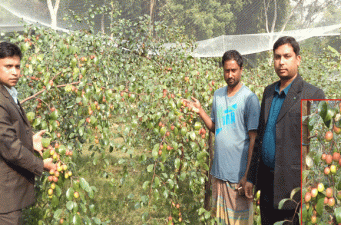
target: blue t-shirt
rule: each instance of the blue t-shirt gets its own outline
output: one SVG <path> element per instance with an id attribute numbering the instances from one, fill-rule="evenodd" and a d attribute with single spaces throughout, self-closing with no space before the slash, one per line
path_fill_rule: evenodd
<path id="1" fill-rule="evenodd" d="M 211 115 L 211 119 L 215 124 L 215 149 L 213 163 L 211 173 L 215 178 L 234 183 L 238 183 L 245 173 L 247 162 L 249 143 L 250 141 L 248 131 L 253 130 L 257 130 L 260 111 L 259 98 L 244 85 L 234 96 L 230 97 L 227 96 L 227 86 L 226 86 L 215 91 L 214 96 Z"/>

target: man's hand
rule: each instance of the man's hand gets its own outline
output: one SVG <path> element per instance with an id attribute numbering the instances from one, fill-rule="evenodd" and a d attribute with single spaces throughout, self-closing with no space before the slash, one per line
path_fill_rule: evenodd
<path id="1" fill-rule="evenodd" d="M 246 178 L 244 175 L 240 181 L 237 186 L 237 188 L 239 195 L 243 195 L 245 194 L 245 190 L 244 187 L 246 182 Z"/>
<path id="2" fill-rule="evenodd" d="M 182 99 L 187 105 L 189 109 L 192 109 L 193 107 L 193 111 L 197 112 L 198 114 L 201 108 L 201 105 L 199 101 L 200 100 L 195 99 L 197 98 L 191 97 L 193 101 L 193 102 L 186 99 Z"/>
<path id="3" fill-rule="evenodd" d="M 46 158 L 48 159 L 44 159 L 44 169 L 47 171 L 53 170 L 57 170 L 57 164 L 55 164 L 53 163 L 53 159 L 51 158 Z"/>
<path id="4" fill-rule="evenodd" d="M 40 131 L 34 135 L 33 136 L 33 147 L 35 151 L 40 152 L 38 153 L 42 156 L 43 147 L 41 141 L 42 143 L 42 136 L 46 131 L 44 130 L 42 130 Z"/>
<path id="5" fill-rule="evenodd" d="M 253 184 L 250 182 L 246 181 L 245 186 L 244 184 L 245 195 L 247 198 L 251 198 L 255 197 L 253 195 Z"/>

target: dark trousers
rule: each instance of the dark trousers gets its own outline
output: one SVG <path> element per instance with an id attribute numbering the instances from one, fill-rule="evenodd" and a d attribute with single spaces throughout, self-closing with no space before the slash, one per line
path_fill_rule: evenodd
<path id="1" fill-rule="evenodd" d="M 261 221 L 262 225 L 273 225 L 275 222 L 287 220 L 289 221 L 283 224 L 288 224 L 299 225 L 299 220 L 298 213 L 295 214 L 295 210 L 280 210 L 274 207 L 274 194 L 273 185 L 274 177 L 274 173 L 269 171 L 270 172 L 266 172 L 266 174 L 262 174 L 262 176 L 267 177 L 268 182 L 270 183 L 265 184 L 261 191 L 260 203 Z"/>
<path id="2" fill-rule="evenodd" d="M 22 211 L 20 210 L 12 212 L 0 214 L 0 224 L 3 225 L 22 225 Z"/>

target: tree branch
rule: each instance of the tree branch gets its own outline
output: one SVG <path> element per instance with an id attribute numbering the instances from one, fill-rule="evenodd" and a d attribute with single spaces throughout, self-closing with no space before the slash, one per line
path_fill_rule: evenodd
<path id="1" fill-rule="evenodd" d="M 274 12 L 273 21 L 272 22 L 271 33 L 274 33 L 276 23 L 277 17 L 277 0 L 274 0 L 275 5 Z"/>
<path id="2" fill-rule="evenodd" d="M 279 32 L 283 32 L 285 29 L 286 28 L 287 24 L 293 15 L 295 10 L 296 10 L 299 5 L 303 5 L 304 4 L 304 0 L 300 0 L 296 5 L 291 11 L 285 22 L 282 27 L 281 31 Z"/>
<path id="3" fill-rule="evenodd" d="M 31 96 L 21 101 L 20 104 L 26 103 L 25 102 L 37 97 L 39 95 L 48 90 L 44 89 Z M 75 85 L 80 83 L 80 81 L 76 82 L 70 83 L 69 84 L 57 85 L 56 88 L 65 87 L 65 86 L 70 84 L 71 85 Z"/>
<path id="4" fill-rule="evenodd" d="M 263 0 L 264 5 L 264 9 L 265 19 L 266 25 L 265 23 L 267 33 L 269 33 L 268 22 L 268 14 L 267 16 L 268 10 L 268 6 L 267 8 L 265 0 Z"/>

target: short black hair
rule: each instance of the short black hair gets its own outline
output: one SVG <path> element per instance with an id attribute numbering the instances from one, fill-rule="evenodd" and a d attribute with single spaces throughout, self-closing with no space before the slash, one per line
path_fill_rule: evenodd
<path id="1" fill-rule="evenodd" d="M 238 51 L 234 50 L 228 50 L 230 51 L 226 51 L 222 57 L 222 66 L 224 66 L 225 61 L 234 60 L 235 60 L 240 68 L 244 67 L 243 66 L 243 59 L 241 55 Z"/>
<path id="2" fill-rule="evenodd" d="M 2 59 L 7 57 L 11 57 L 18 56 L 21 60 L 22 56 L 22 53 L 19 47 L 16 45 L 12 43 L 6 42 L 1 42 L 0 45 L 0 59 Z"/>
<path id="3" fill-rule="evenodd" d="M 289 44 L 293 49 L 297 57 L 300 53 L 300 50 L 299 43 L 295 40 L 296 39 L 290 36 L 282 36 L 284 37 L 280 37 L 274 44 L 273 48 L 273 52 L 275 52 L 275 51 L 278 47 L 283 45 L 285 44 Z"/>

